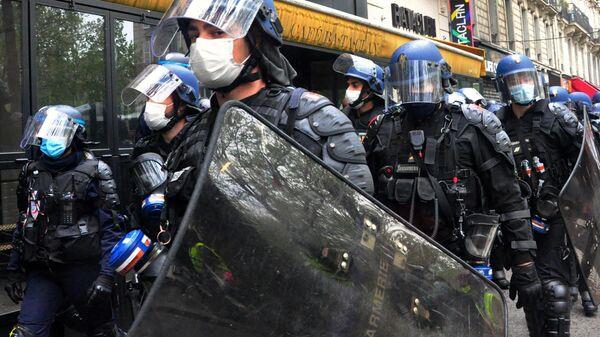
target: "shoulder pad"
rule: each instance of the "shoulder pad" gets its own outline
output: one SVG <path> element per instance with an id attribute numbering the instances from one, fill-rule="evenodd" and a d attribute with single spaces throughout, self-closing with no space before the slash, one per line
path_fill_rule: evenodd
<path id="1" fill-rule="evenodd" d="M 104 195 L 106 203 L 109 209 L 116 210 L 119 208 L 120 202 L 117 192 L 116 184 L 113 178 L 111 168 L 104 162 L 98 159 L 98 172 L 99 186 L 101 191 Z"/>
<path id="2" fill-rule="evenodd" d="M 476 105 L 470 104 L 468 105 L 463 105 L 463 114 L 470 124 L 480 130 L 483 135 L 493 146 L 496 151 L 502 154 L 502 156 L 514 165 L 510 143 L 510 139 L 507 133 L 503 130 L 501 122 L 496 115 L 491 112 Z"/>
<path id="3" fill-rule="evenodd" d="M 347 163 L 366 164 L 366 153 L 363 145 L 360 140 L 359 136 L 354 132 L 345 132 L 345 133 L 333 135 L 328 138 L 324 145 L 324 151 L 327 151 L 330 157 L 338 162 Z"/>
<path id="4" fill-rule="evenodd" d="M 320 108 L 308 116 L 308 119 L 311 127 L 315 133 L 321 136 L 328 136 L 342 133 L 355 131 L 353 126 L 349 118 L 339 110 L 332 105 L 327 105 Z"/>
<path id="5" fill-rule="evenodd" d="M 583 128 L 581 124 L 574 113 L 568 108 L 563 104 L 554 102 L 548 104 L 549 109 L 553 114 L 558 122 L 570 135 L 575 135 L 583 132 Z"/>
<path id="6" fill-rule="evenodd" d="M 113 179 L 112 171 L 110 167 L 103 161 L 102 160 L 98 160 L 97 168 L 98 172 L 98 178 L 104 180 L 109 179 Z"/>
<path id="7" fill-rule="evenodd" d="M 89 160 L 94 159 L 96 158 L 94 154 L 90 151 L 83 151 L 84 159 Z"/>
<path id="8" fill-rule="evenodd" d="M 471 104 L 461 104 L 460 106 L 463 113 L 463 114 L 467 120 L 468 121 L 473 124 L 480 124 L 482 121 L 482 109 L 475 105 Z"/>
<path id="9" fill-rule="evenodd" d="M 370 194 L 374 194 L 374 185 L 372 176 L 368 166 L 364 164 L 346 164 L 344 168 L 341 173 L 347 179 L 363 190 Z"/>
<path id="10" fill-rule="evenodd" d="M 307 91 L 301 95 L 297 115 L 297 119 L 305 118 L 316 111 L 328 105 L 334 105 L 331 101 L 325 97 L 319 94 Z"/>

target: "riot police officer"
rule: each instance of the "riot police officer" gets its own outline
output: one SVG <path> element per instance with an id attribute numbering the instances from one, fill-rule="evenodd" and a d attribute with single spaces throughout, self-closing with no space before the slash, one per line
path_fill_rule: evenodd
<path id="1" fill-rule="evenodd" d="M 377 198 L 456 254 L 483 271 L 490 277 L 489 269 L 486 265 L 499 221 L 508 253 L 508 264 L 514 270 L 510 285 L 512 298 L 520 296 L 516 306 L 530 305 L 539 299 L 541 288 L 533 262 L 534 243 L 529 223 L 529 213 L 526 202 L 522 197 L 514 173 L 514 164 L 510 151 L 510 140 L 493 114 L 475 105 L 446 105 L 442 99 L 444 90 L 451 90 L 452 76 L 450 68 L 433 42 L 426 40 L 415 40 L 400 46 L 392 56 L 386 76 L 386 94 L 402 103 L 378 118 L 368 129 L 366 142 L 369 165 L 374 176 Z M 481 240 L 475 245 L 473 234 Z"/>
<path id="2" fill-rule="evenodd" d="M 119 200 L 110 168 L 102 161 L 95 158 L 84 146 L 85 121 L 80 113 L 72 107 L 60 105 L 42 107 L 29 121 L 25 129 L 21 143 L 22 148 L 26 149 L 33 145 L 42 153 L 40 159 L 28 162 L 21 171 L 17 191 L 19 214 L 8 271 L 15 276 L 22 272 L 27 286 L 23 294 L 18 282 L 8 285 L 6 290 L 14 301 L 23 301 L 17 324 L 11 336 L 29 337 L 49 336 L 49 329 L 60 307 L 73 304 L 85 322 L 86 334 L 90 336 L 118 336 L 122 334 L 113 321 L 110 299 L 113 285 L 113 271 L 106 265 L 110 251 L 119 238 L 120 232 Z"/>
<path id="3" fill-rule="evenodd" d="M 514 141 L 513 152 L 520 178 L 524 183 L 524 192 L 529 198 L 532 214 L 532 227 L 538 248 L 536 262 L 536 267 L 543 286 L 543 303 L 539 303 L 536 307 L 526 308 L 527 325 L 531 336 L 568 336 L 570 325 L 570 302 L 569 289 L 570 271 L 568 258 L 571 253 L 566 245 L 566 231 L 564 222 L 558 212 L 557 199 L 560 191 L 570 173 L 579 150 L 578 122 L 576 116 L 561 103 L 551 103 L 545 98 L 536 68 L 530 59 L 522 55 L 511 55 L 503 58 L 498 64 L 496 71 L 497 84 L 503 99 L 508 105 L 497 114 L 510 138 Z"/>
<path id="4" fill-rule="evenodd" d="M 339 56 L 335 61 L 333 65 L 333 70 L 345 76 L 346 81 L 345 102 L 349 105 L 343 110 L 349 118 L 362 139 L 365 136 L 368 125 L 371 120 L 384 111 L 385 107 L 385 102 L 383 94 L 383 70 L 371 60 L 345 53 Z"/>
<path id="5" fill-rule="evenodd" d="M 570 102 L 568 105 L 575 113 L 578 119 L 581 121 L 583 120 L 583 110 L 585 109 L 589 112 L 592 106 L 592 102 L 589 96 L 582 92 L 573 92 L 569 94 Z"/>
<path id="6" fill-rule="evenodd" d="M 200 93 L 198 80 L 194 74 L 189 68 L 189 58 L 180 53 L 169 53 L 160 59 L 157 64 L 149 65 L 122 90 L 122 100 L 125 105 L 131 105 L 137 102 L 144 104 L 144 110 L 140 118 L 143 122 L 140 127 L 147 126 L 148 130 L 137 140 L 132 153 L 132 179 L 134 183 L 131 190 L 133 202 L 128 208 L 132 216 L 134 227 L 140 227 L 154 240 L 159 232 L 158 223 L 156 217 L 160 217 L 161 210 L 164 205 L 164 181 L 166 177 L 161 169 L 162 165 L 171 151 L 171 147 L 177 137 L 182 136 L 182 129 L 208 109 L 200 107 Z"/>
<path id="7" fill-rule="evenodd" d="M 140 115 L 140 125 L 139 130 L 140 136 L 137 140 L 132 153 L 133 159 L 142 153 L 151 152 L 157 153 L 165 159 L 170 151 L 172 140 L 180 133 L 187 121 L 191 120 L 205 110 L 200 107 L 200 94 L 198 81 L 195 75 L 189 68 L 189 58 L 180 53 L 169 53 L 163 57 L 155 64 L 149 65 L 123 89 L 121 97 L 124 105 L 128 106 L 138 103 L 143 103 L 143 111 Z"/>
<path id="8" fill-rule="evenodd" d="M 549 89 L 549 94 L 550 102 L 555 103 L 561 103 L 566 105 L 570 102 L 570 98 L 569 93 L 566 89 L 560 86 L 551 86 Z"/>
<path id="9" fill-rule="evenodd" d="M 330 166 L 340 172 L 356 185 L 370 192 L 373 188 L 371 175 L 366 164 L 364 148 L 349 119 L 326 98 L 301 88 L 293 88 L 290 84 L 296 73 L 287 60 L 280 52 L 283 30 L 272 0 L 259 1 L 239 0 L 214 1 L 214 6 L 207 6 L 204 0 L 175 1 L 154 32 L 152 40 L 152 50 L 155 55 L 161 55 L 166 51 L 173 35 L 173 26 L 181 31 L 190 51 L 190 65 L 202 85 L 214 91 L 211 101 L 211 112 L 203 115 L 188 126 L 167 159 L 166 166 L 176 179 L 171 179 L 168 188 L 172 197 L 167 201 L 169 212 L 174 216 L 183 214 L 191 193 L 197 173 L 194 169 L 202 158 L 205 141 L 218 108 L 225 102 L 231 100 L 240 100 L 288 134 Z M 225 20 L 215 6 L 226 9 L 232 19 Z"/>

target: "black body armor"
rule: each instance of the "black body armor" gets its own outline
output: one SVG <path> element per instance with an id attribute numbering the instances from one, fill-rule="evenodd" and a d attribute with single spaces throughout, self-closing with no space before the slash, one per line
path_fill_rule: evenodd
<path id="1" fill-rule="evenodd" d="M 40 262 L 45 263 L 50 261 L 61 263 L 91 261 L 99 259 L 101 253 L 100 240 L 101 227 L 97 211 L 104 199 L 107 209 L 112 210 L 114 218 L 120 203 L 110 168 L 103 162 L 86 153 L 84 158 L 73 169 L 53 174 L 45 169 L 39 162 L 31 162 L 25 165 L 21 173 L 19 193 L 19 207 L 24 211 L 20 225 L 23 262 L 28 263 Z M 102 195 L 90 196 L 87 189 L 94 179 L 98 182 L 99 191 Z"/>

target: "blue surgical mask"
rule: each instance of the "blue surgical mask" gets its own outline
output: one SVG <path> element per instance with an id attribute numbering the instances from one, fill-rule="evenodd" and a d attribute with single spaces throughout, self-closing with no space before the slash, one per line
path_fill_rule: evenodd
<path id="1" fill-rule="evenodd" d="M 40 149 L 42 153 L 48 157 L 56 159 L 63 155 L 66 150 L 66 144 L 63 142 L 51 139 L 42 139 Z"/>
<path id="2" fill-rule="evenodd" d="M 520 84 L 510 88 L 510 92 L 513 99 L 517 104 L 528 104 L 532 102 L 535 98 L 535 86 L 532 84 Z"/>

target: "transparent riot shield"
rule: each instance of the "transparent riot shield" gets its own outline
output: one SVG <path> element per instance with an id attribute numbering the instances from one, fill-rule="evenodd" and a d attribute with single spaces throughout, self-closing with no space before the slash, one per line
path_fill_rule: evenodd
<path id="1" fill-rule="evenodd" d="M 584 131 L 582 145 L 577 162 L 568 180 L 559 195 L 559 205 L 561 214 L 565 221 L 568 234 L 579 264 L 580 281 L 585 282 L 578 287 L 588 288 L 596 304 L 600 294 L 600 256 L 599 252 L 600 234 L 599 228 L 600 222 L 600 154 L 591 126 L 587 112 L 584 112 Z"/>
<path id="2" fill-rule="evenodd" d="M 129 336 L 229 336 L 345 336 L 507 336 L 507 309 L 504 296 L 496 286 L 336 173 L 239 102 L 231 102 L 222 107 L 217 118 L 193 196 L 161 272 L 130 331 Z"/>

